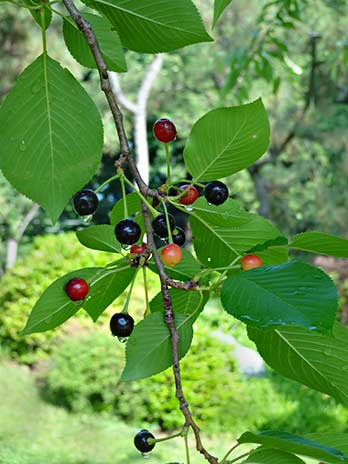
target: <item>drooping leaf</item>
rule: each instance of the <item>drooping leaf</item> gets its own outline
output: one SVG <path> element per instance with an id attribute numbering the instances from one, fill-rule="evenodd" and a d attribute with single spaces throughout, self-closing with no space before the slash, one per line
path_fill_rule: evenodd
<path id="1" fill-rule="evenodd" d="M 226 8 L 232 1 L 233 0 L 215 0 L 214 5 L 214 17 L 212 27 L 215 28 L 216 24 L 223 12 Z"/>
<path id="2" fill-rule="evenodd" d="M 126 352 L 126 364 L 120 380 L 129 381 L 149 377 L 166 369 L 172 365 L 171 339 L 168 327 L 165 323 L 163 314 L 159 312 L 155 312 L 136 325 L 127 343 Z M 175 319 L 175 323 L 179 336 L 179 354 L 181 359 L 186 354 L 190 346 L 193 337 L 192 318 L 190 315 L 186 315 L 178 314 Z"/>
<path id="3" fill-rule="evenodd" d="M 198 291 L 188 291 L 181 289 L 170 288 L 169 293 L 171 298 L 174 314 L 181 314 L 192 315 L 195 321 L 203 309 L 209 298 L 209 295 L 204 295 Z M 161 292 L 156 295 L 150 303 L 150 308 L 152 313 L 157 312 L 163 313 L 163 296 Z"/>
<path id="4" fill-rule="evenodd" d="M 343 453 L 346 457 L 345 462 L 348 462 L 348 433 L 313 433 L 305 435 L 305 438 L 316 442 L 322 445 L 337 449 Z"/>
<path id="5" fill-rule="evenodd" d="M 99 113 L 95 105 L 79 83 L 69 72 L 48 56 L 41 55 L 19 77 L 16 84 L 7 97 L 0 110 L 0 167 L 8 181 L 19 191 L 41 205 L 48 213 L 54 223 L 73 194 L 84 186 L 95 172 L 101 158 L 103 142 L 103 129 Z"/>
<path id="6" fill-rule="evenodd" d="M 237 201 L 229 199 L 223 204 L 219 206 L 210 206 L 207 202 L 205 198 L 199 198 L 193 205 L 193 209 L 190 213 L 190 222 L 194 239 L 194 245 L 197 256 L 201 262 L 210 267 L 220 267 L 227 266 L 240 254 L 242 254 L 257 245 L 268 243 L 273 239 L 278 239 L 282 236 L 281 232 L 268 221 L 260 216 L 249 213 L 242 209 Z M 287 261 L 287 252 L 285 247 L 270 246 L 258 254 L 261 258 L 264 264 L 278 264 Z"/>
<path id="7" fill-rule="evenodd" d="M 131 50 L 143 53 L 155 53 L 171 51 L 192 44 L 214 40 L 206 32 L 198 11 L 191 0 L 153 0 L 149 2 L 145 0 L 83 0 L 88 6 L 95 9 L 104 15 L 119 33 L 123 46 Z"/>
<path id="8" fill-rule="evenodd" d="M 267 431 L 259 433 L 245 432 L 238 440 L 239 444 L 252 443 L 257 443 L 272 448 L 283 450 L 288 452 L 310 457 L 315 459 L 329 461 L 331 459 L 335 459 L 339 462 L 344 462 L 344 456 L 342 452 L 334 448 L 322 445 L 303 437 L 285 432 L 275 431 Z"/>
<path id="9" fill-rule="evenodd" d="M 114 227 L 110 225 L 102 224 L 104 225 L 93 225 L 81 230 L 76 232 L 77 237 L 81 244 L 88 248 L 109 252 L 119 253 L 121 251 L 121 247 L 119 243 L 115 238 Z"/>
<path id="10" fill-rule="evenodd" d="M 24 335 L 50 330 L 60 325 L 76 313 L 83 305 L 84 301 L 71 301 L 65 291 L 66 284 L 73 278 L 77 277 L 85 279 L 89 284 L 102 268 L 87 268 L 74 271 L 54 281 L 45 291 L 37 302 L 32 310 L 26 325 L 21 334 Z"/>
<path id="11" fill-rule="evenodd" d="M 304 461 L 297 456 L 288 452 L 261 446 L 251 453 L 245 463 L 258 464 L 305 464 Z"/>
<path id="12" fill-rule="evenodd" d="M 112 27 L 108 21 L 101 17 L 90 13 L 83 13 L 83 17 L 90 23 L 96 35 L 105 61 L 110 71 L 123 72 L 127 71 L 127 67 L 121 42 L 117 32 Z M 69 20 L 65 20 L 63 26 L 63 33 L 65 42 L 72 56 L 82 65 L 88 68 L 97 68 L 94 58 L 86 41 L 82 33 Z"/>
<path id="13" fill-rule="evenodd" d="M 166 272 L 169 277 L 179 280 L 184 281 L 188 280 L 196 275 L 200 272 L 201 268 L 198 262 L 188 250 L 182 248 L 183 257 L 180 263 L 173 267 L 164 266 Z M 154 272 L 159 273 L 152 258 L 148 263 L 149 268 Z M 161 250 L 158 250 L 160 254 Z"/>
<path id="14" fill-rule="evenodd" d="M 184 159 L 188 170 L 196 180 L 205 181 L 214 180 L 228 176 L 249 166 L 264 154 L 268 147 L 269 143 L 270 129 L 267 114 L 261 99 L 259 99 L 249 104 L 232 107 L 215 109 L 207 113 L 194 124 L 184 150 Z"/>
<path id="15" fill-rule="evenodd" d="M 348 258 L 348 240 L 329 234 L 322 233 L 318 232 L 303 232 L 305 233 L 298 234 L 294 236 L 292 241 L 289 245 L 290 248 L 331 256 L 344 258 Z"/>
<path id="16" fill-rule="evenodd" d="M 323 332 L 330 332 L 334 323 L 338 305 L 338 299 L 337 290 L 331 279 L 321 270 L 308 264 L 297 262 L 291 262 L 276 266 L 265 266 L 240 273 L 227 279 L 224 283 L 221 292 L 221 300 L 225 310 L 230 314 L 251 326 L 262 328 L 289 326 L 296 326 Z"/>
<path id="17" fill-rule="evenodd" d="M 332 336 L 323 335 L 317 332 L 295 327 L 266 331 L 248 327 L 249 338 L 255 343 L 259 352 L 265 361 L 276 371 L 284 376 L 297 381 L 311 388 L 332 396 L 344 404 L 348 406 L 348 330 L 342 324 L 335 322 Z"/>
<path id="18" fill-rule="evenodd" d="M 104 269 L 92 282 L 90 295 L 82 306 L 88 313 L 95 322 L 103 312 L 128 286 L 134 277 L 136 270 L 128 265 L 124 260 L 121 260 L 118 266 L 111 269 Z"/>

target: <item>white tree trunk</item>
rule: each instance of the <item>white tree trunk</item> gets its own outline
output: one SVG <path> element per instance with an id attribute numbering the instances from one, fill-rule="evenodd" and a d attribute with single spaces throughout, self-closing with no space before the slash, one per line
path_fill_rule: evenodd
<path id="1" fill-rule="evenodd" d="M 123 93 L 121 88 L 119 76 L 115 73 L 110 73 L 110 76 L 113 89 L 121 105 L 134 115 L 135 141 L 135 146 L 137 166 L 143 181 L 148 184 L 149 180 L 150 167 L 149 162 L 149 153 L 147 135 L 147 105 L 149 97 L 155 81 L 159 74 L 163 63 L 163 55 L 158 54 L 149 66 L 138 92 L 136 103 L 131 102 Z"/>

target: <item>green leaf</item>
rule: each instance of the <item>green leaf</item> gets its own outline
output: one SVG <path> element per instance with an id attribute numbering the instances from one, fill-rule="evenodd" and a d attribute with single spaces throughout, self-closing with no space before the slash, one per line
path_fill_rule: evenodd
<path id="1" fill-rule="evenodd" d="M 77 237 L 81 244 L 88 248 L 109 252 L 120 253 L 121 249 L 119 242 L 115 239 L 114 227 L 110 225 L 93 225 L 81 230 L 76 232 Z"/>
<path id="2" fill-rule="evenodd" d="M 164 321 L 164 314 L 157 312 L 147 317 L 136 326 L 127 343 L 126 352 L 126 365 L 122 375 L 121 380 L 126 381 L 136 380 L 154 375 L 166 369 L 172 365 L 171 339 L 168 328 Z M 175 319 L 175 323 L 179 336 L 179 354 L 181 359 L 186 354 L 190 346 L 193 337 L 192 318 L 190 315 L 186 315 L 178 314 Z"/>
<path id="3" fill-rule="evenodd" d="M 214 17 L 212 27 L 215 28 L 217 22 L 225 9 L 232 1 L 233 0 L 215 0 L 214 5 Z"/>
<path id="4" fill-rule="evenodd" d="M 275 370 L 284 376 L 297 381 L 311 388 L 332 396 L 348 406 L 348 330 L 341 324 L 336 322 L 333 329 L 333 336 L 328 336 L 301 328 L 292 327 L 270 331 L 261 330 L 248 327 L 248 336 L 256 345 L 259 352 L 265 361 Z"/>
<path id="5" fill-rule="evenodd" d="M 143 0 L 132 1 L 128 0 L 83 0 L 88 6 L 97 10 L 105 16 L 119 33 L 123 46 L 131 50 L 143 53 L 155 53 L 171 51 L 192 44 L 214 40 L 206 32 L 198 11 L 191 0 L 176 0 L 174 4 L 172 0 L 154 0 L 150 2 Z"/>
<path id="6" fill-rule="evenodd" d="M 127 72 L 127 67 L 121 42 L 117 32 L 113 29 L 108 21 L 101 17 L 90 13 L 83 13 L 83 17 L 90 23 L 96 35 L 105 61 L 109 70 L 119 72 Z M 94 58 L 90 50 L 82 33 L 69 21 L 65 19 L 63 26 L 63 33 L 65 42 L 72 56 L 82 65 L 88 68 L 97 68 Z"/>
<path id="7" fill-rule="evenodd" d="M 47 2 L 41 2 L 38 0 L 23 0 L 23 3 L 29 6 L 37 6 L 37 9 L 31 9 L 29 10 L 36 23 L 41 27 L 42 22 L 41 17 L 41 10 L 43 9 L 44 13 L 45 27 L 47 29 L 51 23 L 52 19 L 52 11 L 51 9 L 44 6 L 44 5 L 49 3 Z"/>
<path id="8" fill-rule="evenodd" d="M 183 248 L 182 250 L 183 254 L 183 257 L 180 263 L 173 267 L 164 266 L 166 272 L 168 276 L 174 279 L 185 281 L 192 278 L 200 272 L 201 270 L 200 264 L 198 262 L 192 255 L 189 251 Z M 154 272 L 159 273 L 152 258 L 148 263 L 149 268 Z M 160 253 L 160 249 L 157 251 Z"/>
<path id="9" fill-rule="evenodd" d="M 249 104 L 232 107 L 215 109 L 207 113 L 194 124 L 184 150 L 184 159 L 188 170 L 196 180 L 208 181 L 226 177 L 247 167 L 253 163 L 264 154 L 269 145 L 270 129 L 267 114 L 261 99 L 259 99 Z"/>
<path id="10" fill-rule="evenodd" d="M 83 307 L 95 322 L 106 308 L 120 295 L 121 295 L 128 286 L 134 277 L 136 269 L 131 267 L 122 259 L 119 263 L 118 267 L 110 269 L 103 269 L 93 281 L 90 293 L 83 305 Z"/>
<path id="11" fill-rule="evenodd" d="M 126 200 L 128 212 L 128 216 L 134 216 L 135 219 L 141 219 L 143 224 L 143 220 L 141 210 L 141 202 L 140 198 L 138 194 L 134 192 L 126 195 Z M 119 222 L 125 218 L 124 209 L 124 202 L 122 197 L 116 203 L 112 209 L 110 215 L 110 221 L 111 225 L 115 226 Z"/>
<path id="12" fill-rule="evenodd" d="M 305 232 L 294 236 L 292 241 L 289 245 L 290 248 L 326 255 L 344 258 L 348 258 L 348 240 L 333 235 L 317 232 Z"/>
<path id="13" fill-rule="evenodd" d="M 275 431 L 267 431 L 259 433 L 245 432 L 238 440 L 239 444 L 252 443 L 256 443 L 264 445 L 268 447 L 274 448 L 320 460 L 329 460 L 333 458 L 338 460 L 340 462 L 344 461 L 344 454 L 335 448 L 328 447 L 307 439 L 303 437 L 285 432 Z"/>
<path id="14" fill-rule="evenodd" d="M 50 330 L 60 325 L 76 313 L 83 305 L 84 301 L 78 301 L 74 302 L 70 300 L 65 291 L 65 286 L 70 279 L 77 277 L 84 278 L 89 284 L 100 271 L 100 268 L 87 268 L 74 271 L 54 281 L 45 291 L 37 302 L 32 310 L 26 325 L 21 334 L 24 335 Z"/>
<path id="15" fill-rule="evenodd" d="M 0 167 L 8 181 L 20 192 L 40 204 L 47 212 L 54 223 L 72 195 L 86 184 L 95 172 L 101 158 L 103 143 L 103 129 L 99 113 L 95 105 L 79 83 L 69 72 L 48 56 L 41 54 L 21 75 L 0 109 Z"/>
<path id="16" fill-rule="evenodd" d="M 276 450 L 278 449 L 267 448 L 262 446 L 253 451 L 245 462 L 255 464 L 305 464 L 304 461 L 295 455 L 284 451 Z"/>
<path id="17" fill-rule="evenodd" d="M 282 265 L 262 267 L 243 272 L 229 278 L 225 281 L 221 291 L 221 300 L 225 310 L 230 314 L 251 326 L 262 328 L 286 326 L 296 326 L 323 332 L 330 332 L 334 323 L 338 305 L 338 299 L 337 290 L 331 279 L 321 270 L 308 264 L 296 262 L 290 262 Z"/>
<path id="18" fill-rule="evenodd" d="M 322 445 L 330 447 L 337 449 L 343 453 L 346 457 L 345 461 L 348 461 L 348 433 L 313 433 L 311 434 L 306 434 L 305 437 L 310 440 L 314 441 Z M 334 461 L 329 461 L 332 462 Z"/>
<path id="19" fill-rule="evenodd" d="M 26 325 L 22 332 L 22 335 L 50 330 L 60 325 L 76 313 L 82 306 L 95 321 L 107 306 L 118 296 L 122 293 L 134 277 L 135 269 L 128 266 L 124 260 L 120 260 L 118 268 L 106 269 L 108 268 L 89 268 L 76 270 L 56 280 L 47 288 L 33 308 Z M 85 279 L 88 283 L 90 287 L 86 300 L 74 302 L 70 300 L 65 291 L 65 284 L 74 277 L 79 277 Z"/>
<path id="20" fill-rule="evenodd" d="M 188 291 L 181 289 L 177 289 L 171 288 L 169 292 L 171 298 L 174 314 L 181 314 L 192 315 L 195 321 L 203 309 L 209 298 L 209 295 L 204 295 L 198 291 Z M 153 299 L 150 303 L 150 308 L 152 313 L 157 312 L 163 313 L 163 296 L 160 291 Z"/>
<path id="21" fill-rule="evenodd" d="M 201 197 L 193 204 L 193 210 L 189 212 L 190 216 L 190 223 L 194 239 L 194 246 L 198 259 L 203 262 L 206 266 L 213 267 L 219 267 L 228 266 L 237 256 L 258 245 L 264 244 L 274 239 L 278 240 L 282 236 L 281 232 L 265 219 L 255 214 L 248 213 L 241 208 L 239 203 L 229 198 L 224 204 L 217 206 L 210 206 L 207 202 L 205 198 Z M 271 246 L 258 254 L 261 258 L 264 264 L 276 264 L 287 261 L 287 252 L 285 247 Z"/>

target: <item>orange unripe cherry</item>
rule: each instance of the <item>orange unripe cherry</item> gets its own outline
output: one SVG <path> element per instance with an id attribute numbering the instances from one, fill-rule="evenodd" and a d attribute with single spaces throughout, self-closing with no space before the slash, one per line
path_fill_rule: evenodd
<path id="1" fill-rule="evenodd" d="M 242 269 L 244 270 L 248 270 L 262 266 L 262 261 L 258 256 L 254 254 L 249 254 L 251 255 L 246 255 L 242 258 L 241 263 Z"/>
<path id="2" fill-rule="evenodd" d="M 183 255 L 182 249 L 177 245 L 173 243 L 172 243 L 163 247 L 163 248 L 161 252 L 161 259 L 163 263 L 167 266 L 173 267 L 179 263 L 182 259 Z"/>

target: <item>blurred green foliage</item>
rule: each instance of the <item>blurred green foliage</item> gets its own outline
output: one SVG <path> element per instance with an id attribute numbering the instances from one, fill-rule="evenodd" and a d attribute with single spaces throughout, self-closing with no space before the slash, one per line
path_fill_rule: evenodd
<path id="1" fill-rule="evenodd" d="M 336 403 L 333 399 L 286 380 L 273 373 L 268 373 L 265 378 L 243 378 L 236 370 L 234 361 L 231 355 L 232 348 L 211 336 L 211 327 L 206 319 L 203 324 L 198 322 L 192 347 L 189 353 L 182 361 L 182 379 L 189 403 L 199 423 L 204 426 L 204 430 L 213 433 L 220 433 L 227 430 L 235 436 L 246 430 L 281 429 L 296 433 L 315 431 L 340 431 L 347 430 L 348 411 Z M 64 338 L 61 344 L 54 349 L 47 369 L 39 374 L 44 385 L 42 393 L 45 399 L 65 407 L 74 412 L 96 412 L 111 413 L 131 424 L 147 423 L 156 424 L 166 430 L 182 427 L 182 416 L 177 407 L 171 369 L 148 379 L 127 383 L 118 381 L 124 362 L 124 346 L 102 332 L 97 331 L 74 338 Z"/>

